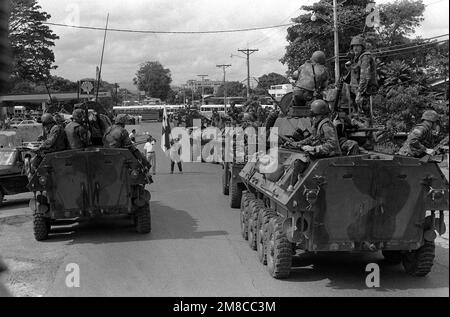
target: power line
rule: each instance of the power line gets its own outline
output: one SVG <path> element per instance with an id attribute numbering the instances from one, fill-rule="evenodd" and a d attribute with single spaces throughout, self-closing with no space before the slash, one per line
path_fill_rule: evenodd
<path id="1" fill-rule="evenodd" d="M 222 30 L 200 31 L 167 31 L 145 30 L 118 29 L 116 28 L 108 28 L 109 33 L 110 32 L 138 33 L 149 34 L 208 34 L 229 33 L 244 32 L 261 30 L 279 28 L 294 25 L 294 23 L 290 23 L 284 24 L 270 26 L 260 27 L 246 28 L 238 29 Z M 71 28 L 91 30 L 104 31 L 104 28 L 98 27 L 83 26 L 75 25 L 71 25 L 59 23 L 46 22 L 42 24 L 48 25 Z"/>

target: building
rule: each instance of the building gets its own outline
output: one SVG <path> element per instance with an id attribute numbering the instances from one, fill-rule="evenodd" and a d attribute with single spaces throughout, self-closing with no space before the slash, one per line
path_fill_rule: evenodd
<path id="1" fill-rule="evenodd" d="M 281 101 L 282 98 L 287 94 L 293 92 L 293 88 L 292 84 L 283 84 L 281 85 L 274 85 L 270 87 L 269 92 L 277 101 Z"/>
<path id="2" fill-rule="evenodd" d="M 188 89 L 195 91 L 201 90 L 202 86 L 206 88 L 206 87 L 213 88 L 214 92 L 213 94 L 216 95 L 219 88 L 223 83 L 223 81 L 216 81 L 208 79 L 204 79 L 204 81 L 198 80 L 188 80 L 185 85 L 185 88 Z"/>

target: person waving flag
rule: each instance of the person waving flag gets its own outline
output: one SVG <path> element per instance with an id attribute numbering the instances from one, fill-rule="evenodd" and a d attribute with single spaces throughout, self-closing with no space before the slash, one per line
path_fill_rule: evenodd
<path id="1" fill-rule="evenodd" d="M 170 141 L 171 129 L 168 116 L 167 114 L 166 107 L 164 106 L 162 122 L 162 131 L 161 146 L 164 152 L 165 152 L 170 149 L 171 146 Z"/>

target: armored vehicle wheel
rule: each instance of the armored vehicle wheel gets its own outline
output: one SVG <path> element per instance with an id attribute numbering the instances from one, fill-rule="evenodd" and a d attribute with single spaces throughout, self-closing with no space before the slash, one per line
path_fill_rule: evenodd
<path id="1" fill-rule="evenodd" d="M 227 178 L 229 177 L 229 171 L 228 164 L 226 163 L 224 163 L 224 167 L 222 175 L 222 193 L 225 195 L 229 195 L 229 189 L 228 182 Z"/>
<path id="2" fill-rule="evenodd" d="M 279 217 L 275 217 L 270 220 L 266 234 L 266 246 L 267 268 L 272 277 L 279 279 L 287 278 L 290 273 L 292 262 L 292 249 L 291 244 L 288 240 L 285 233 L 283 232 L 282 219 Z"/>
<path id="3" fill-rule="evenodd" d="M 259 200 L 254 200 L 254 201 L 250 203 L 248 213 L 248 230 L 247 228 L 248 234 L 248 243 L 251 249 L 256 251 L 257 249 L 257 226 L 258 216 L 261 211 L 262 213 L 262 211 L 264 207 L 263 203 Z"/>
<path id="4" fill-rule="evenodd" d="M 402 258 L 402 262 L 406 272 L 412 276 L 423 277 L 427 275 L 431 270 L 434 261 L 435 255 L 435 246 L 434 242 L 425 241 L 425 243 L 422 247 L 417 250 L 403 254 Z"/>
<path id="5" fill-rule="evenodd" d="M 397 251 L 384 250 L 382 253 L 386 262 L 393 264 L 400 264 L 402 261 L 402 255 L 401 251 Z"/>
<path id="6" fill-rule="evenodd" d="M 146 233 L 150 233 L 151 229 L 151 216 L 150 207 L 148 204 L 138 210 L 136 215 L 135 218 L 136 231 L 139 233 L 145 234 Z"/>
<path id="7" fill-rule="evenodd" d="M 37 241 L 42 241 L 48 239 L 48 235 L 50 231 L 51 226 L 50 221 L 51 220 L 41 214 L 37 212 L 33 214 L 33 228 L 34 236 Z"/>
<path id="8" fill-rule="evenodd" d="M 249 205 L 251 201 L 255 199 L 255 197 L 252 193 L 248 192 L 244 192 L 242 196 L 241 202 L 240 223 L 241 229 L 241 233 L 242 237 L 246 240 L 248 239 L 247 222 L 247 210 Z"/>
<path id="9" fill-rule="evenodd" d="M 265 241 L 266 233 L 270 219 L 276 216 L 275 212 L 271 209 L 264 208 L 260 211 L 258 215 L 257 225 L 256 238 L 256 242 L 258 258 L 263 265 L 267 265 L 266 251 L 265 249 L 266 243 Z"/>
<path id="10" fill-rule="evenodd" d="M 239 208 L 242 196 L 242 190 L 239 185 L 235 178 L 234 180 L 233 177 L 230 177 L 230 207 L 233 208 Z"/>

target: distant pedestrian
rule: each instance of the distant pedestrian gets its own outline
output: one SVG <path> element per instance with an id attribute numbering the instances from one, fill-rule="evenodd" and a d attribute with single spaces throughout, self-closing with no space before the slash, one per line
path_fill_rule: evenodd
<path id="1" fill-rule="evenodd" d="M 180 140 L 181 139 L 177 138 L 171 141 L 171 147 L 169 151 L 171 162 L 171 174 L 173 174 L 174 170 L 175 163 L 177 163 L 178 169 L 181 175 L 183 173 L 182 170 L 182 166 L 181 159 L 180 154 L 181 156 L 181 147 Z"/>
<path id="2" fill-rule="evenodd" d="M 147 139 L 147 141 L 144 146 L 144 153 L 147 159 L 152 166 L 152 171 L 154 176 L 156 173 L 156 158 L 155 147 L 156 141 L 150 134 Z"/>
<path id="3" fill-rule="evenodd" d="M 134 143 L 136 143 L 136 131 L 137 130 L 133 129 L 130 134 L 129 136 L 130 140 Z"/>

